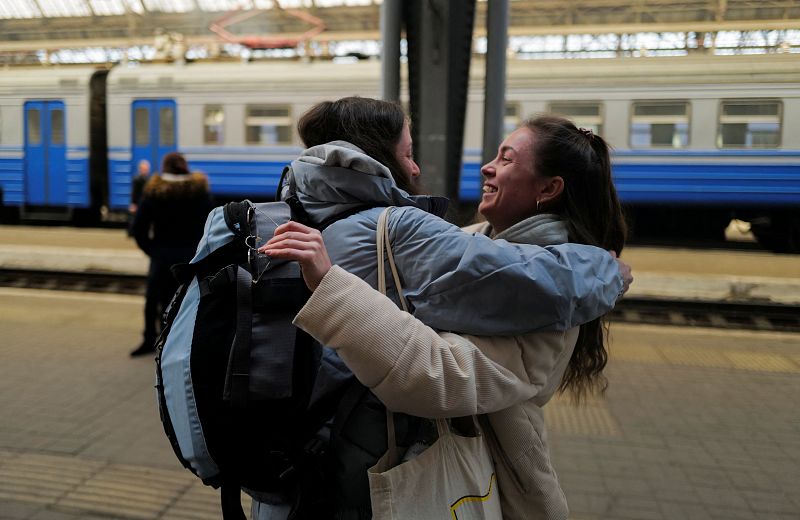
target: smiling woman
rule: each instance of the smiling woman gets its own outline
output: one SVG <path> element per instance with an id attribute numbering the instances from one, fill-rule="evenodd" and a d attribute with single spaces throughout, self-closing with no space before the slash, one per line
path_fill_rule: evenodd
<path id="1" fill-rule="evenodd" d="M 551 116 L 542 116 L 527 121 L 502 142 L 494 159 L 482 167 L 481 172 L 485 179 L 479 211 L 491 226 L 486 231 L 493 236 L 499 234 L 531 217 L 541 214 L 552 214 L 564 220 L 569 229 L 570 241 L 595 245 L 620 254 L 626 237 L 627 228 L 612 177 L 608 145 L 601 137 L 586 129 L 578 128 L 569 120 Z"/>
<path id="2" fill-rule="evenodd" d="M 531 128 L 523 127 L 513 132 L 501 145 L 497 157 L 480 170 L 484 178 L 483 193 L 479 207 L 480 213 L 491 223 L 494 230 L 499 233 L 516 223 L 537 213 L 544 203 L 548 202 L 561 195 L 563 188 L 563 178 L 559 176 L 548 177 L 543 175 L 536 175 L 533 169 L 533 160 L 535 136 Z"/>

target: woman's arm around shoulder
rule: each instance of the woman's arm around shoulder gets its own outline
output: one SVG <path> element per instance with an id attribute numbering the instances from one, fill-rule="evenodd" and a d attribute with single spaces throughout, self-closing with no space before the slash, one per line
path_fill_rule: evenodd
<path id="1" fill-rule="evenodd" d="M 594 319 L 610 311 L 623 290 L 623 279 L 616 260 L 607 251 L 587 245 L 571 244 L 544 247 L 511 243 L 465 232 L 457 227 L 414 207 L 395 208 L 389 220 L 390 240 L 407 296 L 415 316 L 437 329 L 484 335 L 525 333 L 537 330 L 566 330 Z"/>
<path id="2" fill-rule="evenodd" d="M 398 307 L 394 303 L 357 277 L 334 265 L 323 278 L 307 303 L 294 319 L 296 325 L 330 348 L 334 348 L 360 381 L 372 390 L 390 410 L 426 417 L 453 417 L 494 412 L 525 401 L 536 395 L 544 382 L 531 380 L 523 363 L 523 350 L 515 337 L 465 337 L 448 333 L 438 333 Z M 495 361 L 484 350 L 495 355 Z"/>

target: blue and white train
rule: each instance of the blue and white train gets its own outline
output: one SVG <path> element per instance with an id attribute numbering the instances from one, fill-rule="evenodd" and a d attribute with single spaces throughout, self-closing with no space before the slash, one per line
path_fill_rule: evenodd
<path id="1" fill-rule="evenodd" d="M 4 206 L 26 213 L 47 211 L 79 218 L 95 215 L 101 209 L 124 210 L 129 202 L 132 175 L 141 159 L 157 168 L 163 155 L 175 149 L 185 153 L 192 168 L 208 173 L 214 194 L 221 199 L 241 198 L 268 199 L 273 196 L 282 168 L 302 150 L 295 128 L 297 117 L 316 102 L 348 95 L 378 96 L 380 65 L 373 61 L 347 64 L 281 61 L 248 63 L 153 64 L 100 70 L 88 67 L 9 69 L 0 74 L 0 182 Z M 754 232 L 768 247 L 800 252 L 800 53 L 741 56 L 701 56 L 580 60 L 511 60 L 508 64 L 506 123 L 510 130 L 525 117 L 542 112 L 558 112 L 604 136 L 614 147 L 614 176 L 622 199 L 634 217 L 634 230 L 641 235 L 653 230 L 690 235 L 720 234 L 732 216 L 752 222 Z M 483 63 L 473 62 L 466 118 L 464 164 L 461 174 L 460 199 L 475 202 L 480 196 L 479 158 L 482 127 Z"/>

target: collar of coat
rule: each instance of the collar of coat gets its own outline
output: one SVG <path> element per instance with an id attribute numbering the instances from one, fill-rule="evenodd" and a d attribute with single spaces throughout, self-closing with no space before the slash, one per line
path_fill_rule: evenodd
<path id="1" fill-rule="evenodd" d="M 209 192 L 209 186 L 207 177 L 203 173 L 195 172 L 195 173 L 179 175 L 167 173 L 154 175 L 147 183 L 144 189 L 144 195 L 153 198 L 192 196 L 203 194 Z"/>
<path id="2" fill-rule="evenodd" d="M 497 234 L 488 222 L 477 224 L 467 227 L 464 231 L 481 233 L 494 239 L 503 239 L 511 242 L 537 245 L 542 246 L 562 244 L 568 242 L 568 228 L 566 222 L 557 215 L 553 214 L 538 214 L 525 219 Z"/>

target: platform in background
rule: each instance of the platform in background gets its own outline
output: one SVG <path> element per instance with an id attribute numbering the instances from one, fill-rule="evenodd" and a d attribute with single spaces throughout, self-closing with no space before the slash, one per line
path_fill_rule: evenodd
<path id="1" fill-rule="evenodd" d="M 774 302 L 780 304 L 800 304 L 800 262 L 797 255 L 777 254 L 761 250 L 702 250 L 679 248 L 628 246 L 623 253 L 623 259 L 633 266 L 635 281 L 629 293 L 629 297 L 663 299 L 684 299 L 704 301 Z M 146 275 L 149 260 L 137 247 L 133 239 L 120 229 L 93 229 L 60 227 L 0 226 L 0 268 L 17 269 L 62 270 L 78 272 L 104 272 Z M 740 233 L 739 237 L 746 240 L 746 235 Z"/>

